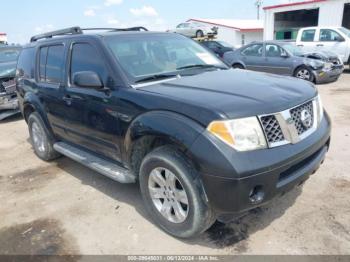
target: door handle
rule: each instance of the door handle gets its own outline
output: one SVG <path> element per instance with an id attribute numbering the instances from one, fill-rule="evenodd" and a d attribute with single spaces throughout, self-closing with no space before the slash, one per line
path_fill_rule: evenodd
<path id="1" fill-rule="evenodd" d="M 315 46 L 320 47 L 325 46 L 322 44 L 318 44 Z"/>
<path id="2" fill-rule="evenodd" d="M 305 45 L 300 44 L 296 46 L 300 47 L 303 47 Z"/>
<path id="3" fill-rule="evenodd" d="M 66 104 L 70 106 L 72 104 L 72 100 L 73 100 L 71 96 L 70 95 L 66 95 L 62 98 L 63 100 L 63 102 L 64 100 Z"/>

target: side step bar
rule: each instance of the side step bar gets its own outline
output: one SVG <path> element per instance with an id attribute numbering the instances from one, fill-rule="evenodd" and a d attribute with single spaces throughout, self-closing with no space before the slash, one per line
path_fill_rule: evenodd
<path id="1" fill-rule="evenodd" d="M 58 152 L 68 157 L 93 170 L 114 180 L 121 183 L 135 183 L 136 179 L 135 175 L 128 170 L 116 164 L 93 155 L 93 154 L 84 151 L 68 144 L 63 142 L 59 142 L 54 144 L 54 149 Z"/>

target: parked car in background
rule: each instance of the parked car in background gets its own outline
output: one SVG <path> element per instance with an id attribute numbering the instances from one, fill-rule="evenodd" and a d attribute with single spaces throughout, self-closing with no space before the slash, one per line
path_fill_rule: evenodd
<path id="1" fill-rule="evenodd" d="M 18 102 L 16 93 L 15 78 L 17 59 L 21 49 L 21 47 L 16 46 L 12 46 L 2 45 L 0 48 L 0 120 L 4 119 L 15 114 L 19 113 Z"/>
<path id="2" fill-rule="evenodd" d="M 30 44 L 24 47 L 18 60 L 16 81 L 21 111 L 27 123 L 34 151 L 39 158 L 48 161 L 53 160 L 62 154 L 102 174 L 122 183 L 138 183 L 146 210 L 157 225 L 170 234 L 182 238 L 194 237 L 208 229 L 216 220 L 225 221 L 265 204 L 301 184 L 320 167 L 324 160 L 330 144 L 331 122 L 324 110 L 316 88 L 308 82 L 248 71 L 234 70 L 226 65 L 211 52 L 196 42 L 177 34 L 154 32 L 139 32 L 136 28 L 110 30 L 96 34 L 84 34 L 82 29 L 76 27 L 32 37 Z"/>
<path id="3" fill-rule="evenodd" d="M 336 53 L 341 59 L 344 64 L 350 65 L 350 30 L 343 27 L 309 27 L 307 28 L 303 28 L 299 30 L 296 41 L 297 46 L 301 47 L 305 52 L 311 52 L 330 51 Z"/>
<path id="4" fill-rule="evenodd" d="M 214 41 L 215 40 L 211 40 L 207 41 L 201 41 L 200 43 L 211 50 L 221 58 L 223 58 L 224 54 L 227 52 L 234 51 L 235 49 L 233 46 L 223 41 L 218 41 L 220 40 Z"/>
<path id="5" fill-rule="evenodd" d="M 311 53 L 306 53 L 294 44 L 290 42 L 285 42 L 272 41 L 268 42 L 256 42 L 243 47 L 233 52 L 224 53 L 224 61 L 234 68 L 247 69 L 262 72 L 272 73 L 281 75 L 292 76 L 319 84 L 324 83 L 332 82 L 337 80 L 344 70 L 344 66 L 340 58 L 335 54 L 329 52 Z"/>
<path id="6" fill-rule="evenodd" d="M 218 27 L 205 25 L 200 23 L 194 22 L 186 22 L 178 25 L 175 30 L 170 30 L 170 32 L 178 33 L 192 38 L 197 37 L 195 38 L 200 38 L 206 36 L 213 36 L 217 35 L 218 31 Z"/>

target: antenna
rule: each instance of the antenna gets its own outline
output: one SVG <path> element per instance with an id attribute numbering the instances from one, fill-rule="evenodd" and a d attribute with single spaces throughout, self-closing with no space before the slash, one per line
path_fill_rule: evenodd
<path id="1" fill-rule="evenodd" d="M 257 19 L 260 20 L 260 9 L 263 3 L 263 0 L 257 0 L 255 1 L 255 5 L 257 8 Z"/>

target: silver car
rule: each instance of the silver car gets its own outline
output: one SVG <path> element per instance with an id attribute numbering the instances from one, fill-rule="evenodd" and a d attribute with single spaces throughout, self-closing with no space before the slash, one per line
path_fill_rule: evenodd
<path id="1" fill-rule="evenodd" d="M 200 23 L 194 22 L 185 22 L 187 23 L 182 23 L 177 26 L 175 30 L 169 30 L 172 32 L 181 34 L 190 37 L 194 38 L 192 37 L 200 38 L 206 36 L 213 36 L 217 35 L 218 31 L 218 27 L 208 26 Z"/>
<path id="2" fill-rule="evenodd" d="M 255 42 L 245 46 L 233 52 L 224 53 L 224 61 L 228 64 L 235 68 L 246 69 L 263 72 L 292 76 L 319 84 L 324 83 L 332 82 L 337 80 L 344 70 L 344 66 L 340 58 L 335 54 L 329 52 L 309 53 L 305 53 L 297 46 L 290 42 L 285 42 L 272 41 L 268 42 Z"/>

